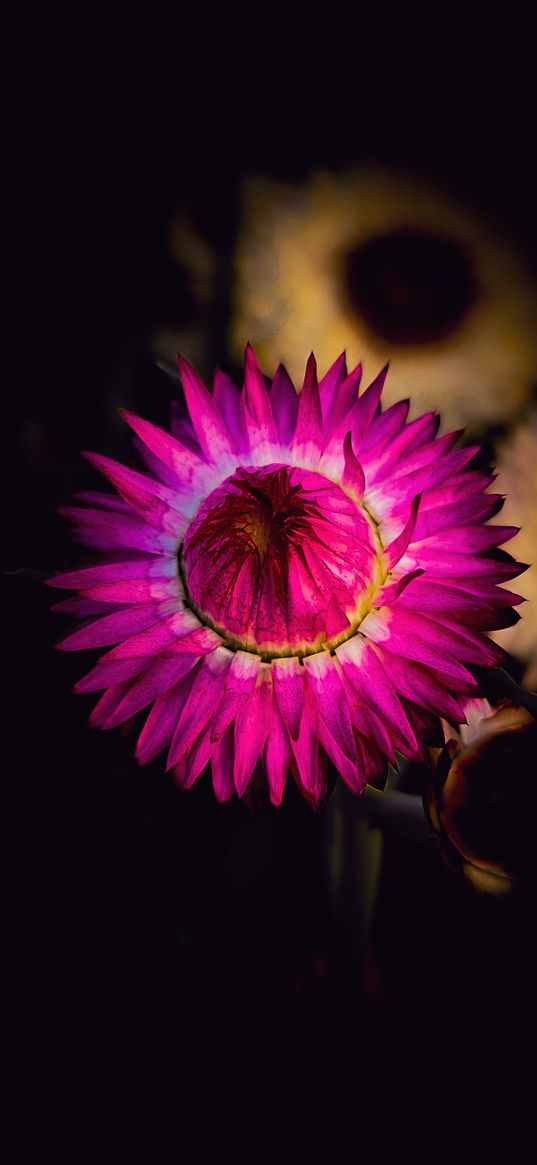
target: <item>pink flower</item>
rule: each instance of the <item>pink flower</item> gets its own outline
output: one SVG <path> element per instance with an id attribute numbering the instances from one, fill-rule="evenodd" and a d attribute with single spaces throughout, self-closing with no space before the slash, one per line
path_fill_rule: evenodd
<path id="1" fill-rule="evenodd" d="M 387 762 L 396 763 L 394 749 L 409 758 L 426 758 L 425 742 L 438 714 L 460 723 L 465 717 L 457 696 L 477 690 L 471 666 L 495 664 L 504 654 L 484 633 L 513 622 L 520 597 L 499 586 L 524 568 L 494 548 L 516 534 L 516 527 L 484 525 L 502 506 L 502 497 L 485 492 L 494 478 L 470 465 L 478 448 L 455 448 L 459 432 L 436 438 L 439 418 L 431 412 L 407 424 L 408 400 L 380 411 L 386 369 L 360 394 L 361 366 L 348 373 L 342 355 L 318 384 L 314 356 L 310 356 L 300 394 L 281 365 L 268 387 L 251 348 L 247 347 L 243 391 L 218 371 L 211 394 L 187 361 L 179 360 L 190 419 L 174 421 L 171 434 L 128 412 L 123 416 L 136 433 L 146 472 L 140 473 L 94 453 L 85 456 L 114 484 L 118 495 L 87 493 L 87 505 L 64 510 L 76 523 L 78 540 L 105 553 L 104 561 L 50 579 L 53 586 L 77 589 L 82 595 L 57 606 L 90 620 L 62 641 L 63 650 L 111 647 L 75 689 L 80 692 L 104 691 L 90 719 L 103 729 L 118 725 L 152 705 L 137 744 L 137 759 L 144 765 L 165 748 L 178 784 L 189 789 L 210 762 L 216 798 L 223 801 L 266 780 L 272 804 L 280 804 L 289 770 L 310 802 L 317 806 L 325 794 L 327 757 L 355 793 L 384 780 Z"/>
<path id="2" fill-rule="evenodd" d="M 505 700 L 495 709 L 484 699 L 468 699 L 464 704 L 467 722 L 459 730 L 444 722 L 445 747 L 428 779 L 424 796 L 424 805 L 429 821 L 437 833 L 441 851 L 448 865 L 456 871 L 461 871 L 474 888 L 483 893 L 506 895 L 519 883 L 527 883 L 535 867 L 534 829 L 537 806 L 537 721 L 527 708 Z"/>

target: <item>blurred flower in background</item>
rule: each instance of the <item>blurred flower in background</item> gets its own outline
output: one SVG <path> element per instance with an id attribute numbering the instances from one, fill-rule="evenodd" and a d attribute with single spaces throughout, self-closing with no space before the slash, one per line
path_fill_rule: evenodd
<path id="1" fill-rule="evenodd" d="M 486 699 L 470 699 L 465 704 L 467 723 L 456 728 L 444 721 L 445 746 L 437 755 L 437 762 L 428 779 L 424 796 L 424 804 L 427 815 L 438 836 L 441 850 L 449 866 L 462 872 L 476 890 L 497 895 L 509 894 L 519 882 L 527 883 L 533 872 L 535 861 L 535 817 L 537 809 L 537 722 L 526 708 L 506 700 L 495 709 Z"/>
<path id="2" fill-rule="evenodd" d="M 391 375 L 385 398 L 388 405 L 410 394 L 416 411 L 439 408 L 447 425 L 481 425 L 514 416 L 528 399 L 537 367 L 537 290 L 517 250 L 495 228 L 433 186 L 381 167 L 363 167 L 346 173 L 315 172 L 301 185 L 254 177 L 244 180 L 241 219 L 236 255 L 234 299 L 231 339 L 233 355 L 238 358 L 246 336 L 254 343 L 267 370 L 282 359 L 293 377 L 299 373 L 304 351 L 314 347 L 320 364 L 328 366 L 334 351 L 346 349 L 351 363 L 363 359 L 375 367 L 390 359 Z"/>

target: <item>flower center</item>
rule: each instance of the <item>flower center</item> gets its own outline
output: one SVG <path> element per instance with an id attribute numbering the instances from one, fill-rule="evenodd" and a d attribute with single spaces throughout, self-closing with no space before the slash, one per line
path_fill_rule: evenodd
<path id="1" fill-rule="evenodd" d="M 366 613 L 378 578 L 378 560 L 374 529 L 361 507 L 337 485 L 316 472 L 284 465 L 271 465 L 260 468 L 239 468 L 204 500 L 189 528 L 183 544 L 182 569 L 189 600 L 203 621 L 216 628 L 231 646 L 271 655 L 310 653 L 355 629 Z"/>
<path id="2" fill-rule="evenodd" d="M 350 300 L 374 333 L 393 344 L 431 343 L 450 335 L 462 322 L 472 307 L 477 293 L 476 279 L 468 257 L 463 248 L 456 240 L 406 228 L 372 238 L 351 252 L 347 259 L 347 284 Z"/>

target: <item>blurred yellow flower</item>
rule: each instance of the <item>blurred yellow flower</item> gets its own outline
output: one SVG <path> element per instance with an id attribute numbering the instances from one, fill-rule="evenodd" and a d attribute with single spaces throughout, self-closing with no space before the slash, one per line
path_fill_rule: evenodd
<path id="1" fill-rule="evenodd" d="M 270 373 L 281 358 L 292 376 L 299 376 L 304 350 L 314 347 L 323 372 L 333 360 L 333 352 L 346 349 L 350 366 L 362 359 L 370 370 L 390 359 L 391 371 L 386 404 L 411 395 L 415 413 L 439 408 L 447 427 L 495 422 L 514 416 L 528 396 L 537 368 L 537 291 L 517 251 L 492 227 L 445 194 L 422 182 L 380 168 L 366 167 L 345 173 L 315 172 L 300 186 L 254 177 L 245 180 L 236 262 L 231 344 L 238 361 L 247 335 Z"/>

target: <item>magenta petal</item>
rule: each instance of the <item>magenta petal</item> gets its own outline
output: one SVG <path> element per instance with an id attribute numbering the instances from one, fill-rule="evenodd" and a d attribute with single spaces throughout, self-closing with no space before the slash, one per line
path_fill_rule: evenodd
<path id="1" fill-rule="evenodd" d="M 352 445 L 352 436 L 349 431 L 345 437 L 343 446 L 345 463 L 344 465 L 343 482 L 346 487 L 353 490 L 358 498 L 362 498 L 364 493 L 365 485 L 365 480 L 364 471 L 354 452 Z"/>
<path id="2" fill-rule="evenodd" d="M 195 616 L 190 611 L 186 610 L 174 610 L 136 634 L 129 636 L 109 653 L 108 659 L 128 659 L 154 656 L 168 650 L 192 631 L 199 629 L 199 624 Z M 134 611 L 144 609 L 134 607 Z"/>
<path id="3" fill-rule="evenodd" d="M 480 577 L 450 577 L 445 579 L 435 575 L 434 584 L 446 584 L 464 593 L 464 603 L 467 595 L 476 596 L 483 602 L 500 606 L 511 605 L 515 606 L 526 601 L 524 597 L 508 590 L 502 585 L 491 584 Z"/>
<path id="4" fill-rule="evenodd" d="M 381 481 L 394 471 L 395 466 L 402 463 L 410 451 L 434 437 L 438 428 L 440 419 L 437 413 L 428 413 L 403 427 L 399 425 L 398 431 L 394 434 L 383 432 L 383 438 L 382 446 L 375 446 L 376 455 L 367 459 L 368 469 L 368 479 L 370 483 Z M 387 410 L 385 414 L 374 422 L 372 430 L 380 430 L 382 425 L 383 417 L 387 417 L 391 410 Z M 406 405 L 405 416 L 408 411 L 408 402 L 401 402 Z M 397 409 L 397 404 L 391 409 Z"/>
<path id="5" fill-rule="evenodd" d="M 234 734 L 234 776 L 235 786 L 238 796 L 242 797 L 249 783 L 259 756 L 265 743 L 271 719 L 272 685 L 270 678 L 270 669 L 265 665 L 266 670 L 260 675 L 256 688 L 250 697 L 240 708 L 235 719 Z"/>
<path id="6" fill-rule="evenodd" d="M 109 614 L 117 610 L 124 610 L 124 604 L 114 604 L 106 603 L 90 598 L 80 596 L 76 596 L 51 605 L 50 609 L 55 612 L 73 616 L 82 619 L 89 617 Z"/>
<path id="7" fill-rule="evenodd" d="M 212 757 L 216 746 L 211 740 L 207 730 L 203 730 L 191 747 L 186 757 L 173 767 L 174 778 L 183 789 L 190 789 L 205 769 Z"/>
<path id="8" fill-rule="evenodd" d="M 157 698 L 148 716 L 143 729 L 139 737 L 136 750 L 136 758 L 141 765 L 145 765 L 152 760 L 169 745 L 178 721 L 191 689 L 195 673 L 190 670 L 184 678 Z"/>
<path id="9" fill-rule="evenodd" d="M 322 415 L 317 376 L 317 371 L 315 359 L 312 352 L 308 360 L 303 385 L 298 400 L 298 412 L 295 432 L 293 442 L 294 447 L 310 444 L 320 450 L 322 431 Z"/>
<path id="10" fill-rule="evenodd" d="M 427 547 L 433 547 L 442 551 L 460 554 L 478 554 L 492 549 L 510 540 L 519 532 L 520 528 L 515 526 L 489 525 L 485 526 L 458 526 L 450 530 L 440 532 L 431 536 L 427 543 Z M 413 546 L 414 554 L 422 547 L 422 542 Z"/>
<path id="11" fill-rule="evenodd" d="M 103 725 L 108 728 L 117 726 L 141 710 L 163 693 L 176 684 L 189 672 L 195 667 L 199 659 L 197 655 L 192 654 L 170 659 L 159 659 L 142 672 L 138 679 L 131 684 L 127 693 L 122 701 Z"/>
<path id="12" fill-rule="evenodd" d="M 279 365 L 272 382 L 270 396 L 272 408 L 280 442 L 285 445 L 290 443 L 294 434 L 298 412 L 298 395 L 292 382 L 284 366 Z"/>
<path id="13" fill-rule="evenodd" d="M 464 499 L 460 499 L 456 497 L 434 506 L 430 504 L 430 497 L 424 494 L 414 533 L 414 540 L 417 542 L 435 535 L 442 531 L 458 526 L 462 523 L 473 525 L 486 521 L 499 513 L 504 503 L 503 495 L 494 494 L 472 496 Z M 453 490 L 447 489 L 443 493 L 446 498 L 448 494 L 453 494 Z"/>
<path id="14" fill-rule="evenodd" d="M 271 803 L 275 806 L 279 806 L 282 800 L 291 756 L 291 747 L 286 729 L 274 698 L 271 705 L 271 718 L 265 748 L 265 763 Z"/>
<path id="15" fill-rule="evenodd" d="M 371 612 L 362 623 L 360 631 L 375 642 L 385 645 L 387 649 L 434 668 L 440 663 L 443 671 L 455 681 L 468 679 L 469 674 L 458 660 L 485 665 L 491 656 L 489 645 L 484 641 L 481 649 L 472 648 L 439 623 L 427 617 L 397 608 L 390 609 L 383 608 L 378 612 Z"/>
<path id="16" fill-rule="evenodd" d="M 122 416 L 139 437 L 158 458 L 177 475 L 181 482 L 193 481 L 198 475 L 203 474 L 206 468 L 205 464 L 199 456 L 185 445 L 157 426 L 125 410 L 120 410 Z"/>
<path id="17" fill-rule="evenodd" d="M 500 608 L 502 601 L 502 591 L 495 587 L 481 584 L 481 578 L 473 579 L 473 589 L 467 591 L 461 584 L 461 580 L 454 578 L 441 579 L 437 577 L 431 578 L 426 572 L 420 571 L 409 575 L 412 585 L 397 597 L 397 605 L 410 611 L 434 615 L 451 614 L 460 618 L 487 608 L 490 603 Z M 520 602 L 520 596 L 516 596 L 511 592 L 503 592 L 507 596 L 504 605 L 511 605 L 516 598 Z"/>
<path id="18" fill-rule="evenodd" d="M 304 704 L 299 733 L 296 739 L 291 738 L 291 746 L 301 784 L 315 805 L 319 804 L 324 794 L 326 786 L 326 772 L 320 754 L 318 735 L 319 718 L 314 698 L 307 685 L 304 687 Z"/>
<path id="19" fill-rule="evenodd" d="M 155 553 L 161 553 L 174 548 L 174 540 L 168 533 L 160 533 L 136 515 L 126 514 L 69 506 L 60 508 L 59 512 L 79 527 L 78 540 L 102 550 L 116 550 L 120 549 L 139 550 Z"/>
<path id="20" fill-rule="evenodd" d="M 105 723 L 122 701 L 128 690 L 129 686 L 129 681 L 115 684 L 107 689 L 100 698 L 93 710 L 89 718 L 90 724 L 95 727 L 103 727 Z"/>
<path id="21" fill-rule="evenodd" d="M 212 775 L 213 787 L 216 799 L 220 803 L 227 802 L 235 792 L 234 775 L 233 727 L 230 726 L 222 738 L 216 745 L 212 758 Z"/>
<path id="22" fill-rule="evenodd" d="M 47 585 L 64 589 L 78 589 L 82 590 L 105 583 L 126 580 L 153 577 L 154 570 L 160 570 L 163 575 L 168 573 L 168 567 L 164 560 L 156 564 L 154 559 L 139 559 L 139 560 L 110 563 L 61 573 L 45 581 Z"/>
<path id="23" fill-rule="evenodd" d="M 412 539 L 416 524 L 421 497 L 420 494 L 412 500 L 410 508 L 410 515 L 400 534 L 384 549 L 384 555 L 387 565 L 388 570 L 392 569 L 404 555 Z"/>
<path id="24" fill-rule="evenodd" d="M 400 460 L 398 467 L 400 473 L 405 474 L 436 464 L 439 460 L 444 458 L 453 448 L 464 432 L 462 428 L 445 434 L 438 438 L 424 442 L 420 441 L 416 442 L 417 446 L 407 450 L 405 457 Z M 462 461 L 464 465 L 473 458 L 479 447 L 475 446 L 467 449 L 460 450 L 454 456 L 452 464 L 456 461 L 460 454 L 463 454 Z M 436 432 L 439 420 L 438 415 L 432 414 L 431 423 L 433 427 L 433 437 Z"/>
<path id="25" fill-rule="evenodd" d="M 217 369 L 214 377 L 213 398 L 237 449 L 241 452 L 247 452 L 249 445 L 242 417 L 241 402 L 241 393 L 229 376 Z"/>
<path id="26" fill-rule="evenodd" d="M 172 400 L 170 404 L 170 421 L 169 426 L 171 434 L 200 456 L 201 448 L 193 425 L 189 416 L 185 400 Z"/>
<path id="27" fill-rule="evenodd" d="M 106 603 L 132 604 L 171 600 L 174 596 L 179 603 L 181 594 L 177 579 L 169 580 L 159 579 L 134 579 L 130 581 L 109 582 L 83 589 L 82 593 L 88 597 Z"/>
<path id="28" fill-rule="evenodd" d="M 263 375 L 251 347 L 247 345 L 245 353 L 245 379 L 243 397 L 244 416 L 248 435 L 252 449 L 277 444 L 278 440 L 277 428 L 274 421 L 270 399 Z"/>
<path id="29" fill-rule="evenodd" d="M 100 662 L 85 676 L 74 685 L 74 692 L 81 694 L 102 690 L 110 685 L 133 679 L 146 665 L 146 660 L 135 660 Z"/>
<path id="30" fill-rule="evenodd" d="M 416 749 L 409 746 L 408 740 L 393 722 L 385 719 L 381 709 L 376 711 L 360 697 L 357 699 L 357 692 L 354 688 L 353 724 L 357 732 L 357 744 L 358 761 L 361 755 L 358 745 L 366 740 L 398 773 L 399 765 L 395 749 L 404 756 L 411 756 L 416 754 Z"/>
<path id="31" fill-rule="evenodd" d="M 445 690 L 444 686 L 434 673 L 421 665 L 399 657 L 395 654 L 382 650 L 381 657 L 384 666 L 398 692 L 404 697 L 422 705 L 434 714 L 444 716 L 455 723 L 464 721 L 464 714 L 461 704 Z"/>
<path id="32" fill-rule="evenodd" d="M 345 422 L 349 414 L 356 404 L 358 397 L 358 392 L 362 376 L 362 367 L 359 363 L 345 378 L 340 385 L 330 416 L 330 423 L 324 426 L 325 439 L 323 444 L 327 445 L 336 435 L 343 436 L 348 426 Z"/>
<path id="33" fill-rule="evenodd" d="M 130 505 L 141 511 L 143 517 L 145 517 L 144 506 L 139 500 L 149 496 L 159 500 L 167 506 L 172 507 L 177 504 L 177 494 L 172 488 L 149 476 L 129 468 L 114 460 L 105 456 L 87 451 L 83 451 L 83 455 L 90 464 L 105 476 L 114 486 L 123 499 Z"/>
<path id="34" fill-rule="evenodd" d="M 237 651 L 234 656 L 226 678 L 224 692 L 216 708 L 211 725 L 211 738 L 213 742 L 219 740 L 244 703 L 248 701 L 254 690 L 261 666 L 259 657 L 242 651 Z"/>
<path id="35" fill-rule="evenodd" d="M 406 399 L 397 402 L 389 408 L 375 417 L 367 433 L 364 434 L 360 442 L 360 454 L 364 463 L 368 465 L 372 462 L 376 464 L 378 458 L 382 457 L 383 451 L 391 448 L 395 439 L 404 427 L 410 404 L 410 400 Z"/>
<path id="36" fill-rule="evenodd" d="M 357 739 L 358 767 L 360 778 L 360 787 L 355 791 L 362 792 L 366 784 L 378 789 L 383 789 L 385 785 L 387 769 L 386 761 L 377 746 L 376 741 L 360 735 Z"/>
<path id="37" fill-rule="evenodd" d="M 353 422 L 352 427 L 353 443 L 357 449 L 363 436 L 369 428 L 378 409 L 388 370 L 388 363 L 365 391 L 358 401 L 353 411 Z"/>
<path id="38" fill-rule="evenodd" d="M 507 555 L 503 558 L 496 559 L 450 552 L 444 552 L 432 546 L 423 546 L 415 556 L 421 566 L 429 573 L 434 576 L 438 573 L 444 577 L 479 577 L 490 583 L 497 583 L 509 580 L 519 575 L 528 569 L 527 564 L 518 562 Z"/>
<path id="39" fill-rule="evenodd" d="M 452 648 L 453 654 L 456 643 L 459 658 L 463 661 L 480 665 L 486 664 L 492 666 L 504 661 L 505 653 L 503 649 L 487 637 L 467 626 L 460 623 L 458 619 L 441 614 L 431 617 L 431 623 L 440 628 L 440 641 L 447 644 L 447 635 L 451 637 Z"/>
<path id="40" fill-rule="evenodd" d="M 150 450 L 146 444 L 140 439 L 135 437 L 133 440 L 133 447 L 144 464 L 156 478 L 171 489 L 176 491 L 181 497 L 183 503 L 188 500 L 188 483 L 180 478 L 175 472 Z"/>
<path id="41" fill-rule="evenodd" d="M 168 769 L 181 762 L 199 735 L 208 724 L 224 688 L 226 673 L 231 663 L 232 653 L 223 648 L 219 648 L 205 658 L 197 672 L 188 698 L 183 709 L 174 734 L 169 752 L 167 764 Z"/>
<path id="42" fill-rule="evenodd" d="M 347 376 L 347 369 L 345 351 L 337 359 L 319 383 L 319 391 L 324 422 L 325 426 L 329 423 L 336 400 L 340 386 Z"/>
<path id="43" fill-rule="evenodd" d="M 334 594 L 332 594 L 327 608 L 326 617 L 326 635 L 328 639 L 332 639 L 347 631 L 350 625 L 349 620 L 345 612 L 340 607 Z"/>
<path id="44" fill-rule="evenodd" d="M 378 711 L 381 716 L 393 726 L 411 748 L 416 748 L 417 742 L 412 726 L 405 713 L 397 693 L 374 648 L 361 638 L 355 637 L 336 648 L 336 655 L 347 678 L 356 691 L 374 711 Z"/>
<path id="45" fill-rule="evenodd" d="M 362 782 L 358 762 L 356 742 L 353 734 L 353 749 L 354 759 L 352 760 L 342 751 L 332 733 L 324 721 L 320 717 L 318 729 L 320 743 L 324 751 L 338 773 L 355 792 L 361 792 L 366 781 Z"/>
<path id="46" fill-rule="evenodd" d="M 423 577 L 424 573 L 422 569 L 418 568 L 395 578 L 391 575 L 389 575 L 384 585 L 378 591 L 375 598 L 379 606 L 390 606 L 403 595 L 407 588 L 416 578 Z M 411 598 L 408 605 L 413 608 L 418 604 Z"/>
<path id="47" fill-rule="evenodd" d="M 231 436 L 215 402 L 195 370 L 184 357 L 179 355 L 178 360 L 188 407 L 196 435 L 202 450 L 208 461 L 218 462 L 223 459 L 233 461 L 234 448 Z"/>
<path id="48" fill-rule="evenodd" d="M 129 512 L 128 504 L 120 497 L 115 494 L 107 493 L 95 490 L 82 490 L 75 493 L 76 499 L 84 502 L 89 506 L 114 511 L 125 514 Z"/>
<path id="49" fill-rule="evenodd" d="M 346 695 L 336 663 L 327 650 L 304 658 L 304 665 L 308 680 L 316 702 L 318 711 L 341 750 L 353 761 L 355 757 L 355 745 L 348 705 Z"/>
<path id="50" fill-rule="evenodd" d="M 304 670 L 296 657 L 276 659 L 272 661 L 272 672 L 274 687 L 277 703 L 285 725 L 292 739 L 296 740 L 299 734 L 301 721 L 304 705 Z"/>
<path id="51" fill-rule="evenodd" d="M 77 650 L 110 646 L 151 627 L 158 626 L 162 613 L 162 603 L 148 603 L 110 614 L 96 620 L 92 623 L 70 634 L 57 645 L 61 650 Z"/>

